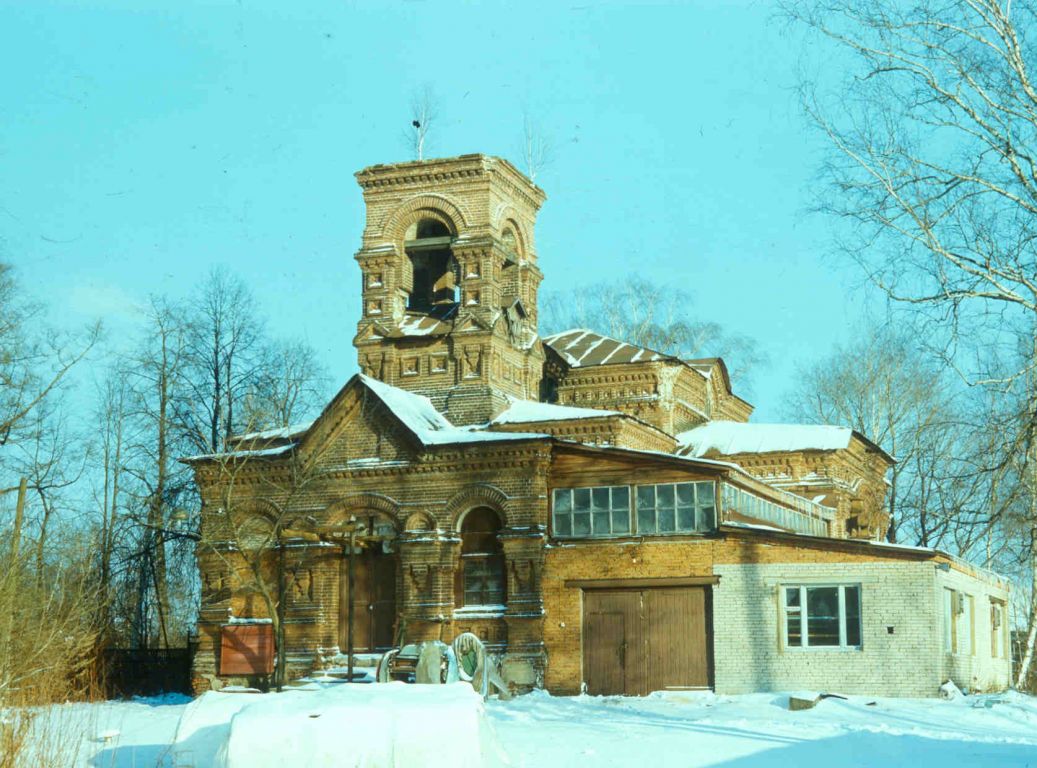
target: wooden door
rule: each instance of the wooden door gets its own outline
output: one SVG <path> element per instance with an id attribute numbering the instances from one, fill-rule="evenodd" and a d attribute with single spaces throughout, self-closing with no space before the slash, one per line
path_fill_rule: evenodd
<path id="1" fill-rule="evenodd" d="M 587 692 L 593 695 L 611 694 L 624 691 L 626 684 L 626 617 L 621 598 L 623 593 L 616 593 L 595 591 L 584 594 L 583 646 L 583 666 Z"/>
<path id="2" fill-rule="evenodd" d="M 641 601 L 639 592 L 626 590 L 593 590 L 584 593 L 583 652 L 584 676 L 588 693 L 595 695 L 622 694 L 640 688 L 643 673 L 640 667 L 643 663 L 639 649 L 641 643 Z"/>
<path id="3" fill-rule="evenodd" d="M 595 695 L 644 695 L 652 691 L 670 688 L 708 688 L 711 684 L 711 629 L 708 620 L 710 606 L 708 589 L 701 587 L 612 590 L 585 590 L 584 596 L 583 643 L 583 677 L 588 693 Z"/>
<path id="4" fill-rule="evenodd" d="M 393 646 L 396 611 L 396 555 L 383 553 L 380 547 L 376 546 L 354 556 L 354 583 L 352 604 L 354 615 L 354 649 L 358 654 L 385 650 Z M 349 613 L 348 558 L 343 557 L 340 587 L 340 649 L 345 653 L 348 647 L 348 619 Z"/>
<path id="5" fill-rule="evenodd" d="M 710 654 L 711 644 L 707 627 L 707 589 L 700 587 L 653 589 L 644 591 L 646 622 L 648 626 L 646 656 L 648 660 L 646 692 L 671 688 L 710 688 Z"/>

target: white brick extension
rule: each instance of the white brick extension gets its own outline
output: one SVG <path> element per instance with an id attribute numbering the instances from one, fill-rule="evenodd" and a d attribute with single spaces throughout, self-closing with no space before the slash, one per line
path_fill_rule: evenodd
<path id="1" fill-rule="evenodd" d="M 872 563 L 717 565 L 713 568 L 720 581 L 713 591 L 713 617 L 715 684 L 718 694 L 811 689 L 824 692 L 894 696 L 934 696 L 942 683 L 951 678 L 960 688 L 972 690 L 998 690 L 1009 686 L 1010 662 L 1002 651 L 1000 657 L 992 658 L 991 599 L 1008 602 L 1007 586 L 993 578 L 977 577 L 930 562 L 885 562 Z M 861 585 L 861 646 L 851 649 L 787 648 L 784 635 L 784 608 L 780 588 L 795 585 Z M 944 619 L 944 589 L 949 587 L 972 597 L 973 615 L 969 629 L 975 638 L 956 654 L 945 652 Z"/>

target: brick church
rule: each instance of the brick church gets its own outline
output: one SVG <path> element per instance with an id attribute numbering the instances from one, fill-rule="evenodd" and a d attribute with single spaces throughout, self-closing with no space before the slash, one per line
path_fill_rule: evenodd
<path id="1" fill-rule="evenodd" d="M 888 523 L 885 477 L 894 460 L 866 436 L 840 426 L 760 424 L 751 421 L 752 406 L 733 392 L 723 359 L 682 359 L 582 328 L 540 337 L 536 300 L 543 275 L 538 267 L 534 224 L 545 194 L 505 160 L 481 154 L 372 167 L 359 171 L 367 222 L 356 258 L 362 275 L 362 312 L 354 340 L 360 368 L 311 424 L 239 436 L 220 454 L 190 458 L 204 503 L 198 558 L 203 588 L 194 669 L 196 690 L 253 679 L 261 661 L 227 653 L 227 636 L 271 621 L 271 605 L 283 630 L 282 656 L 290 678 L 305 675 L 344 647 L 351 614 L 356 651 L 375 654 L 392 647 L 474 631 L 491 649 L 502 678 L 518 692 L 541 687 L 557 694 L 644 694 L 654 690 L 708 688 L 724 693 L 810 688 L 885 695 L 933 695 L 947 678 L 972 691 L 1004 688 L 1010 675 L 1006 581 L 939 551 L 882 543 Z M 249 541 L 264 552 L 251 568 Z"/>

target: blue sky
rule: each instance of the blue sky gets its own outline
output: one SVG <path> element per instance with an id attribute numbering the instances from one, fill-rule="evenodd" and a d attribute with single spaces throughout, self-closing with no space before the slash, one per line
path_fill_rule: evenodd
<path id="1" fill-rule="evenodd" d="M 694 298 L 691 314 L 755 338 L 772 363 L 756 373 L 753 397 L 759 420 L 775 419 L 794 370 L 849 337 L 863 310 L 875 302 L 855 269 L 825 256 L 831 223 L 807 213 L 822 144 L 800 115 L 794 91 L 803 41 L 774 18 L 770 3 L 688 2 L 680 4 L 351 2 L 61 2 L 0 0 L 0 257 L 16 265 L 21 282 L 52 307 L 57 322 L 74 325 L 102 316 L 116 341 L 133 329 L 133 308 L 151 292 L 184 295 L 216 264 L 242 275 L 255 293 L 271 327 L 314 344 L 339 382 L 356 370 L 351 340 L 360 309 L 358 268 L 352 257 L 359 245 L 364 210 L 353 173 L 366 165 L 411 159 L 402 139 L 412 92 L 428 82 L 438 95 L 440 118 L 430 137 L 429 155 L 444 156 L 478 151 L 517 159 L 524 111 L 538 121 L 555 144 L 554 162 L 537 180 L 549 195 L 537 227 L 538 248 L 547 290 L 565 290 L 584 281 L 635 274 L 686 289 Z"/>

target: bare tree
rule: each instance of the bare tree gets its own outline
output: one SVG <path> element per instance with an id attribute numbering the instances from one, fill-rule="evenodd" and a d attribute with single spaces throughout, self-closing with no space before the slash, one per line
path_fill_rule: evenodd
<path id="1" fill-rule="evenodd" d="M 718 324 L 693 319 L 689 310 L 693 303 L 691 297 L 680 289 L 661 285 L 633 275 L 624 280 L 614 283 L 594 283 L 563 293 L 545 292 L 540 302 L 540 318 L 541 334 L 545 336 L 571 328 L 585 328 L 609 335 L 618 339 L 686 359 L 704 356 L 722 356 L 728 365 L 732 380 L 747 390 L 750 370 L 766 363 L 766 358 L 753 339 L 724 331 Z"/>
<path id="2" fill-rule="evenodd" d="M 252 388 L 244 403 L 245 422 L 259 429 L 289 427 L 305 417 L 314 415 L 326 404 L 329 375 L 312 347 L 301 341 L 279 340 L 268 345 L 263 354 L 264 363 L 260 366 Z"/>
<path id="3" fill-rule="evenodd" d="M 299 575 L 286 562 L 285 546 L 289 538 L 312 537 L 310 522 L 296 510 L 300 502 L 320 478 L 315 455 L 302 456 L 291 446 L 278 456 L 265 456 L 246 445 L 227 452 L 192 459 L 204 500 L 198 550 L 219 562 L 234 584 L 236 593 L 258 596 L 263 614 L 271 622 L 277 661 L 273 683 L 280 689 L 285 677 L 284 622 L 285 602 Z"/>
<path id="4" fill-rule="evenodd" d="M 69 373 L 90 351 L 100 336 L 100 325 L 90 328 L 78 339 L 46 329 L 42 323 L 42 307 L 24 299 L 24 292 L 16 283 L 10 266 L 0 262 L 0 448 L 12 441 L 16 431 L 39 405 L 63 383 Z"/>
<path id="5" fill-rule="evenodd" d="M 889 478 L 889 510 L 891 517 L 887 538 L 892 542 L 908 539 L 920 546 L 940 546 L 963 527 L 971 529 L 987 516 L 970 505 L 959 509 L 959 485 L 949 481 L 961 475 L 957 457 L 966 444 L 963 419 L 958 410 L 957 393 L 939 365 L 920 348 L 909 331 L 874 325 L 861 328 L 850 345 L 839 348 L 801 371 L 784 409 L 792 420 L 848 426 L 864 434 L 897 459 Z"/>
<path id="6" fill-rule="evenodd" d="M 523 114 L 523 132 L 521 150 L 523 160 L 527 175 L 531 181 L 535 182 L 537 177 L 542 170 L 553 161 L 553 144 L 540 126 L 527 114 Z"/>
<path id="7" fill-rule="evenodd" d="M 919 310 L 942 331 L 933 337 L 944 346 L 949 361 L 965 369 L 960 347 L 997 345 L 1004 325 L 1019 321 L 1029 328 L 1037 314 L 1037 140 L 1037 88 L 1029 76 L 1035 54 L 1033 35 L 1037 10 L 1031 4 L 984 0 L 923 0 L 908 4 L 887 0 L 794 0 L 785 4 L 789 14 L 849 53 L 856 65 L 829 87 L 808 82 L 803 91 L 806 111 L 834 149 L 823 173 L 829 183 L 820 208 L 846 222 L 841 247 L 889 297 Z M 988 373 L 973 366 L 963 371 L 971 382 L 990 380 Z"/>
<path id="8" fill-rule="evenodd" d="M 112 610 L 115 603 L 116 551 L 126 532 L 126 517 L 123 506 L 123 464 L 125 456 L 130 393 L 124 371 L 116 368 L 109 371 L 99 388 L 96 415 L 98 426 L 96 437 L 100 488 L 94 493 L 97 507 L 96 539 L 97 543 L 96 568 L 101 610 L 100 625 L 107 641 L 113 636 Z"/>
<path id="9" fill-rule="evenodd" d="M 259 370 L 262 348 L 262 327 L 253 297 L 242 280 L 224 271 L 214 269 L 189 309 L 188 352 L 191 370 L 186 379 L 191 389 L 189 409 L 182 416 L 189 429 L 198 450 L 215 452 L 220 450 L 228 438 L 240 431 L 241 416 L 238 412 Z"/>
<path id="10" fill-rule="evenodd" d="M 64 492 L 79 481 L 84 474 L 89 457 L 84 447 L 87 441 L 74 433 L 62 409 L 47 398 L 33 412 L 24 429 L 24 437 L 15 448 L 9 468 L 27 478 L 29 488 L 38 503 L 38 513 L 32 522 L 36 532 L 34 559 L 36 576 L 39 581 L 43 581 L 47 564 L 48 538 L 60 510 L 71 512 L 75 505 L 64 497 Z M 78 519 L 67 521 L 78 524 Z"/>
<path id="11" fill-rule="evenodd" d="M 143 608 L 148 593 L 154 589 L 160 640 L 165 647 L 169 645 L 169 624 L 171 619 L 166 538 L 165 533 L 178 497 L 185 493 L 188 483 L 186 474 L 173 462 L 181 448 L 183 431 L 177 417 L 188 370 L 188 332 L 182 308 L 162 298 L 152 298 L 146 313 L 148 332 L 140 351 L 135 355 L 131 370 L 133 412 L 138 429 L 134 447 L 135 459 L 132 466 L 138 484 L 142 541 L 139 567 L 138 598 L 141 612 L 137 619 L 138 641 L 142 647 L 147 645 L 147 623 L 144 619 Z"/>
<path id="12" fill-rule="evenodd" d="M 406 134 L 408 146 L 412 149 L 414 158 L 419 161 L 425 159 L 425 152 L 428 135 L 438 117 L 438 103 L 431 85 L 426 84 L 413 93 L 410 106 L 411 118 L 411 124 Z"/>

